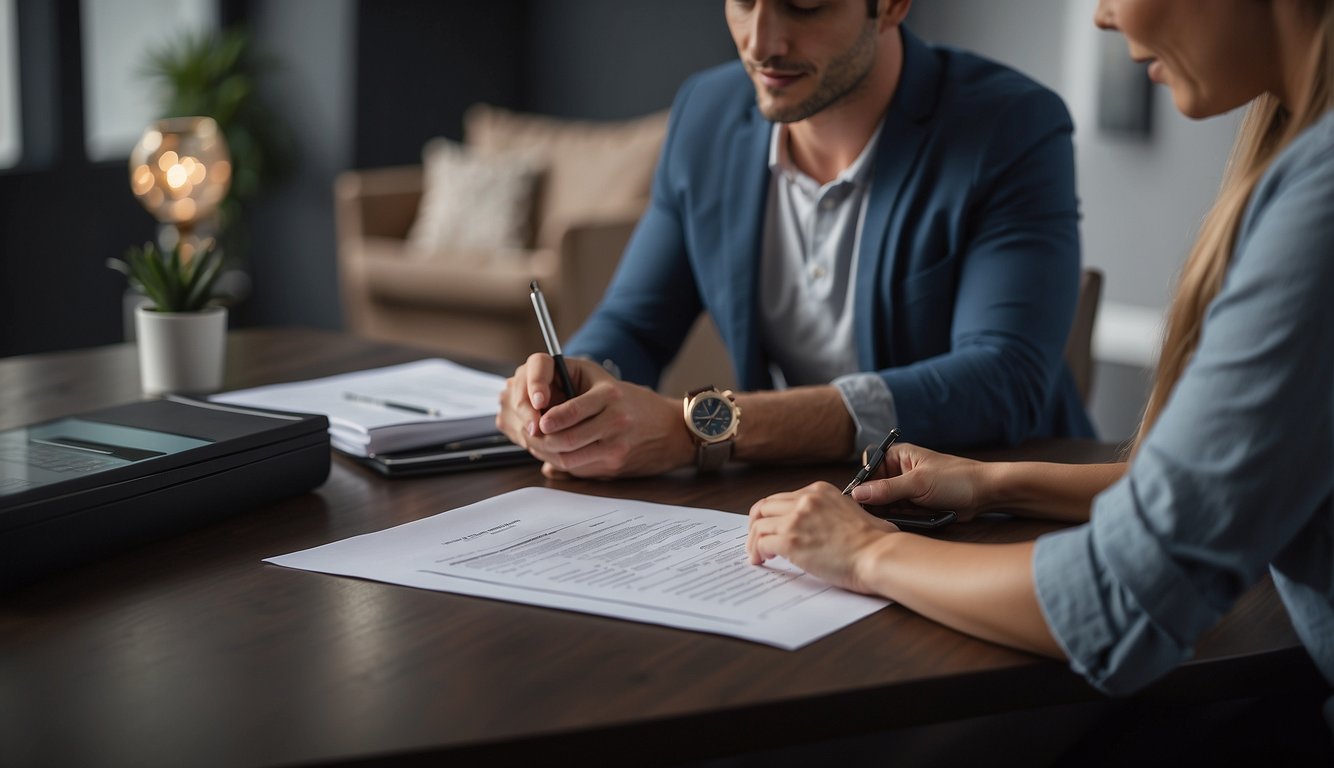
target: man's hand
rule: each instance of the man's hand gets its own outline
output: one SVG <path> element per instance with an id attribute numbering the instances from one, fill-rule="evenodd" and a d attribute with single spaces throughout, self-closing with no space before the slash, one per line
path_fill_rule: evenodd
<path id="1" fill-rule="evenodd" d="M 662 396 L 644 387 L 619 381 L 590 360 L 565 358 L 577 397 L 568 401 L 556 385 L 555 363 L 549 355 L 539 353 L 533 355 L 507 380 L 496 421 L 498 429 L 545 463 L 541 471 L 550 478 L 566 474 L 582 477 L 650 476 L 693 463 L 695 447 L 685 428 L 680 402 Z"/>

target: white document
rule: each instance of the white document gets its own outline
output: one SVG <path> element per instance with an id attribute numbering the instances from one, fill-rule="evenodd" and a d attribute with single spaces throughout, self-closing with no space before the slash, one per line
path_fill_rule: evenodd
<path id="1" fill-rule="evenodd" d="M 285 567 L 363 578 L 395 584 L 557 608 L 731 636 L 794 650 L 889 605 L 887 601 L 846 592 L 808 575 L 780 558 L 761 567 L 749 564 L 745 550 L 748 518 L 719 511 L 590 496 L 541 488 L 526 488 L 401 526 L 266 560 Z"/>
<path id="2" fill-rule="evenodd" d="M 334 448 L 356 455 L 391 452 L 494 433 L 504 377 L 475 370 L 437 358 L 317 379 L 234 391 L 212 396 L 211 400 L 234 405 L 323 414 L 329 418 L 331 439 Z"/>

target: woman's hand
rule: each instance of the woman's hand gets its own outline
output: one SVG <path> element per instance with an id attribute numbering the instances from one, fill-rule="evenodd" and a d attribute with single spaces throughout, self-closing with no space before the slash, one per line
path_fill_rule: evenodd
<path id="1" fill-rule="evenodd" d="M 772 495 L 757 502 L 751 507 L 747 550 L 752 564 L 760 564 L 773 557 L 782 556 L 807 572 L 834 585 L 853 591 L 867 593 L 872 592 L 860 574 L 866 570 L 860 565 L 873 557 L 876 544 L 898 529 L 892 524 L 869 515 L 855 502 L 828 483 L 818 482 L 796 491 Z"/>
<path id="2" fill-rule="evenodd" d="M 961 521 L 970 520 L 988 505 L 984 463 L 955 456 L 937 453 L 911 444 L 899 444 L 890 449 L 878 473 L 882 478 L 864 483 L 853 489 L 852 496 L 857 502 L 870 506 L 897 508 L 917 507 L 942 510 L 954 510 Z"/>

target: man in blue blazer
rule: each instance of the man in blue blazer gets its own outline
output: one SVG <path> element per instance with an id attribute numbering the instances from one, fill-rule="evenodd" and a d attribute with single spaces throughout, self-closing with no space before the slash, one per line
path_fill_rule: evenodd
<path id="1" fill-rule="evenodd" d="M 652 474 L 692 463 L 709 470 L 732 458 L 748 462 L 843 459 L 897 427 L 907 440 L 937 447 L 1014 443 L 1035 436 L 1091 436 L 1092 430 L 1062 356 L 1076 302 L 1080 267 L 1070 119 L 1059 97 L 1014 71 L 964 52 L 927 46 L 900 26 L 912 0 L 727 0 L 726 14 L 741 60 L 690 77 L 675 101 L 650 201 L 600 307 L 568 344 L 570 372 L 575 398 L 561 392 L 551 356 L 534 354 L 507 384 L 497 425 L 541 460 L 548 475 L 609 476 Z M 731 353 L 743 393 L 700 388 L 681 402 L 651 390 L 702 310 L 710 313 Z"/>

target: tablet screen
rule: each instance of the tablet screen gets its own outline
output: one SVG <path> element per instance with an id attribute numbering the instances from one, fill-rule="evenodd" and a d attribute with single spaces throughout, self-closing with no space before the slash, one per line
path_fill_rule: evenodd
<path id="1" fill-rule="evenodd" d="M 0 432 L 0 496 L 17 493 L 31 488 L 103 471 L 205 445 L 211 441 L 155 431 L 70 418 Z"/>

